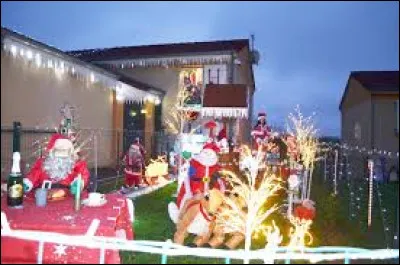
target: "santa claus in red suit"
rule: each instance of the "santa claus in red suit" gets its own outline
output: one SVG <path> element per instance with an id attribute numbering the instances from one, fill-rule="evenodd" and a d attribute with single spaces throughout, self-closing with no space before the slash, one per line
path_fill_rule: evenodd
<path id="1" fill-rule="evenodd" d="M 72 194 L 76 193 L 78 188 L 77 185 L 77 180 L 80 175 L 82 181 L 80 189 L 83 189 L 89 182 L 90 173 L 87 168 L 87 163 L 83 160 L 79 159 L 75 150 L 72 142 L 67 136 L 59 134 L 54 134 L 48 142 L 45 156 L 38 159 L 33 166 L 30 171 L 24 179 L 24 184 L 26 192 L 30 191 L 34 188 L 41 186 L 44 181 L 50 181 L 52 184 L 52 188 L 69 189 Z"/>
<path id="2" fill-rule="evenodd" d="M 133 187 L 138 188 L 142 178 L 144 166 L 144 158 L 145 152 L 144 148 L 140 143 L 138 137 L 131 146 L 126 154 L 123 159 L 125 166 L 124 172 L 125 176 L 125 187 L 122 188 L 122 192 L 126 191 L 125 189 Z"/>
<path id="3" fill-rule="evenodd" d="M 213 187 L 224 192 L 225 190 L 225 185 L 222 179 L 219 177 L 218 172 L 220 168 L 218 164 L 218 158 L 217 153 L 220 151 L 216 144 L 212 141 L 205 144 L 202 151 L 190 161 L 190 165 L 187 176 L 181 186 L 178 195 L 176 204 L 172 202 L 169 206 L 169 213 L 173 221 L 180 210 L 185 203 L 187 199 L 209 192 L 209 183 L 213 181 Z"/>
<path id="4" fill-rule="evenodd" d="M 269 127 L 267 125 L 266 118 L 266 114 L 264 113 L 259 113 L 258 116 L 257 123 L 253 129 L 251 133 L 251 135 L 253 138 L 254 146 L 252 147 L 256 150 L 258 150 L 259 146 L 263 144 L 264 143 L 266 143 L 271 135 L 271 131 Z"/>

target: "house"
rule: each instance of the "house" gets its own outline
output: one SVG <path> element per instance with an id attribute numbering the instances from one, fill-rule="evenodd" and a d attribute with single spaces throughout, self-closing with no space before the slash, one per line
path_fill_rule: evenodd
<path id="1" fill-rule="evenodd" d="M 351 146 L 356 146 L 370 150 L 378 150 L 384 152 L 389 152 L 393 154 L 399 152 L 399 71 L 357 71 L 351 73 L 348 79 L 346 87 L 340 103 L 341 119 L 341 140 Z M 398 169 L 398 157 L 395 162 Z"/>
<path id="2" fill-rule="evenodd" d="M 145 127 L 145 142 L 149 144 L 153 141 L 150 138 L 154 131 L 162 130 L 164 126 L 163 122 L 169 118 L 171 111 L 176 104 L 179 91 L 184 87 L 189 89 L 193 96 L 186 104 L 187 110 L 202 114 L 189 123 L 189 128 L 198 128 L 209 119 L 217 119 L 227 127 L 228 135 L 240 142 L 248 142 L 250 133 L 253 108 L 253 97 L 255 90 L 255 84 L 253 70 L 253 64 L 257 62 L 257 52 L 250 48 L 250 43 L 248 39 L 154 45 L 121 47 L 73 51 L 67 52 L 71 56 L 133 78 L 161 89 L 165 92 L 162 106 L 154 109 L 145 109 L 147 113 L 156 113 L 149 119 L 156 119 L 156 122 L 141 119 L 137 114 L 140 110 L 140 105 L 129 103 L 119 107 L 124 109 L 125 114 L 130 113 L 135 115 L 126 115 L 125 128 L 132 129 L 140 127 Z M 142 126 L 143 124 L 154 124 L 154 126 Z M 199 133 L 206 134 L 200 128 Z"/>
<path id="3" fill-rule="evenodd" d="M 22 159 L 26 161 L 30 160 L 35 150 L 31 143 L 38 139 L 42 139 L 57 128 L 61 120 L 60 108 L 66 104 L 72 106 L 75 110 L 83 138 L 87 138 L 95 133 L 98 135 L 97 156 L 96 160 L 98 167 L 114 166 L 116 154 L 121 150 L 117 145 L 117 131 L 124 129 L 120 121 L 123 115 L 116 106 L 128 102 L 145 102 L 146 106 L 161 102 L 164 92 L 152 86 L 78 59 L 67 54 L 60 50 L 13 31 L 2 27 L 1 32 L 1 104 L 2 150 L 1 148 L 2 173 L 10 170 L 10 165 L 12 148 L 10 143 L 11 135 L 9 128 L 16 121 L 20 121 L 24 130 L 21 147 Z M 90 168 L 94 166 L 93 153 L 88 160 Z M 94 146 L 89 146 L 92 154 Z M 148 98 L 154 99 L 151 103 Z"/>

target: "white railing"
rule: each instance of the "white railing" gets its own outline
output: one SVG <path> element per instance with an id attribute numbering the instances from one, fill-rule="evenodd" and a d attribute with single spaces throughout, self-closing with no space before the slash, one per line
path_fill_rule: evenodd
<path id="1" fill-rule="evenodd" d="M 173 243 L 169 240 L 166 242 L 129 240 L 118 238 L 94 236 L 100 222 L 96 219 L 93 220 L 86 234 L 82 235 L 68 235 L 57 233 L 39 231 L 23 230 L 14 230 L 10 228 L 6 215 L 2 211 L 1 216 L 1 223 L 2 227 L 1 232 L 1 237 L 12 237 L 25 240 L 35 241 L 39 241 L 39 249 L 37 259 L 38 264 L 43 263 L 43 247 L 44 243 L 51 243 L 76 246 L 80 247 L 100 249 L 99 264 L 105 263 L 105 250 L 120 250 L 162 255 L 161 262 L 167 264 L 167 257 L 176 256 L 191 256 L 223 259 L 228 265 L 232 259 L 243 260 L 244 258 L 252 260 L 264 260 L 265 262 L 273 260 L 285 260 L 287 265 L 292 260 L 307 260 L 314 263 L 317 262 L 333 260 L 344 260 L 346 265 L 351 260 L 382 259 L 399 259 L 399 249 L 382 249 L 370 250 L 357 248 L 339 247 L 325 247 L 297 249 L 282 247 L 273 250 L 267 249 L 254 250 L 247 252 L 243 250 L 229 250 L 202 248 L 192 248 L 179 245 Z"/>

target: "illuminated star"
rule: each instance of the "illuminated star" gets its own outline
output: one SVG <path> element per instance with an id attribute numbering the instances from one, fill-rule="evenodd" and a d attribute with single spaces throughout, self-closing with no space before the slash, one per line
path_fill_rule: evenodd
<path id="1" fill-rule="evenodd" d="M 67 246 L 60 244 L 62 245 L 55 245 L 55 251 L 52 253 L 59 256 L 58 257 L 65 255 L 66 255 L 66 252 Z"/>

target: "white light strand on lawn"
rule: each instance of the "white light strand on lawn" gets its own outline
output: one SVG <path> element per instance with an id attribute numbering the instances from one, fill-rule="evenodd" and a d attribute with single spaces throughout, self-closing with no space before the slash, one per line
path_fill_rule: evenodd
<path id="1" fill-rule="evenodd" d="M 24 60 L 29 63 L 34 63 L 35 66 L 39 68 L 52 69 L 57 77 L 60 78 L 67 74 L 75 78 L 88 84 L 100 84 L 105 87 L 116 91 L 118 101 L 141 102 L 152 99 L 152 102 L 157 103 L 161 102 L 159 97 L 145 91 L 136 88 L 122 82 L 118 81 L 116 76 L 112 74 L 107 74 L 105 70 L 103 72 L 99 69 L 87 67 L 76 63 L 73 59 L 69 59 L 61 54 L 60 55 L 37 47 L 36 46 L 11 37 L 6 37 L 3 41 L 3 47 L 5 51 L 10 53 L 13 58 L 19 58 Z"/>
<path id="2" fill-rule="evenodd" d="M 368 162 L 369 174 L 369 191 L 368 210 L 368 227 L 370 227 L 372 223 L 372 216 L 373 198 L 373 188 L 374 178 L 373 180 L 374 172 L 374 164 L 373 160 L 369 160 Z"/>
<path id="3" fill-rule="evenodd" d="M 337 148 L 341 148 L 347 151 L 355 151 L 364 154 L 373 155 L 371 154 L 376 154 L 387 157 L 399 157 L 399 152 L 395 152 L 383 150 L 375 149 L 368 149 L 364 147 L 358 146 L 351 146 L 347 144 L 334 143 L 326 142 L 321 142 L 320 141 L 319 146 L 321 150 L 326 151 L 332 150 Z"/>
<path id="4" fill-rule="evenodd" d="M 376 190 L 378 194 L 378 199 L 379 207 L 381 215 L 383 230 L 384 230 L 383 232 L 385 236 L 385 240 L 387 248 L 389 248 L 390 244 L 389 242 L 390 238 L 389 234 L 390 232 L 390 230 L 387 218 L 387 214 L 388 212 L 384 205 L 384 204 L 382 201 L 382 197 L 383 195 L 380 188 L 378 187 L 380 186 L 378 182 L 375 183 L 376 187 Z"/>

